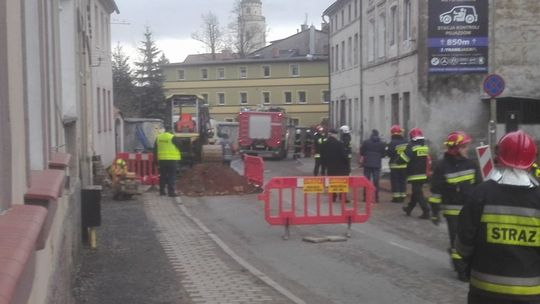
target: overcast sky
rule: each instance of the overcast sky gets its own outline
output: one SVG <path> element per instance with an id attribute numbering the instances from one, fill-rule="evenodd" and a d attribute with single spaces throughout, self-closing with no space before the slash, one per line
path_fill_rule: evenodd
<path id="1" fill-rule="evenodd" d="M 211 11 L 218 16 L 221 27 L 226 28 L 232 19 L 231 12 L 234 0 L 115 0 L 120 12 L 112 15 L 112 41 L 113 49 L 119 42 L 132 60 L 138 60 L 138 55 L 135 50 L 144 38 L 143 34 L 146 26 L 150 27 L 157 45 L 171 62 L 182 62 L 187 54 L 205 53 L 206 49 L 202 44 L 192 39 L 191 34 L 199 30 L 202 22 L 201 15 Z M 321 13 L 335 1 L 333 0 L 262 0 L 262 8 L 268 29 L 267 42 L 287 37 L 295 33 L 305 21 L 307 13 L 308 25 L 314 24 L 319 30 L 322 20 Z"/>

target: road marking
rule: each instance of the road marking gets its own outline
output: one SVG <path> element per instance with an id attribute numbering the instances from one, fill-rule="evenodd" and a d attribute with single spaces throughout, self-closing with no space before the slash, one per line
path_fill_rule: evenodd
<path id="1" fill-rule="evenodd" d="M 231 248 L 209 229 L 197 218 L 192 215 L 187 209 L 184 205 L 180 205 L 179 207 L 185 215 L 185 216 L 189 218 L 215 242 L 220 248 L 238 263 L 245 268 L 254 275 L 296 304 L 306 304 L 304 301 L 296 296 L 291 292 L 284 287 L 280 285 L 269 277 L 250 264 L 234 252 Z M 180 200 L 177 198 L 177 202 Z"/>

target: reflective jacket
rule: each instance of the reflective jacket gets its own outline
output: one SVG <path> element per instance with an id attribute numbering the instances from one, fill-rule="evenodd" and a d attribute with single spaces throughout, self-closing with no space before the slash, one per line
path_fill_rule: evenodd
<path id="1" fill-rule="evenodd" d="M 322 135 L 323 134 L 317 133 L 315 136 L 315 146 L 314 144 L 315 150 L 315 158 L 321 158 L 321 149 L 323 145 L 327 140 L 327 138 Z"/>
<path id="2" fill-rule="evenodd" d="M 172 140 L 176 137 L 171 133 L 166 132 L 159 134 L 156 138 L 157 159 L 160 161 L 165 160 L 181 160 L 181 153 L 177 145 Z"/>
<path id="3" fill-rule="evenodd" d="M 391 140 L 387 147 L 386 155 L 390 158 L 389 165 L 390 169 L 404 169 L 408 166 L 403 163 L 398 163 L 398 159 L 400 158 L 401 153 L 403 153 L 406 148 L 408 143 L 406 139 L 401 136 L 392 136 Z"/>
<path id="4" fill-rule="evenodd" d="M 470 199 L 460 212 L 456 248 L 463 257 L 469 260 L 471 268 L 470 288 L 472 293 L 487 295 L 494 298 L 524 301 L 540 301 L 540 189 L 536 186 L 516 186 L 500 184 L 491 179 L 477 186 L 473 191 Z"/>
<path id="5" fill-rule="evenodd" d="M 423 139 L 419 139 L 421 140 L 412 141 L 409 143 L 404 151 L 400 156 L 397 163 L 400 164 L 407 164 L 407 182 L 427 182 L 427 164 L 429 152 L 429 147 L 425 143 Z"/>
<path id="6" fill-rule="evenodd" d="M 473 189 L 476 185 L 482 181 L 481 175 L 478 167 L 474 161 L 460 156 L 455 156 L 445 153 L 444 157 L 440 160 L 435 169 L 431 181 L 431 196 L 429 199 L 434 214 L 438 214 L 442 203 L 443 214 L 446 216 L 457 216 L 462 208 Z"/>

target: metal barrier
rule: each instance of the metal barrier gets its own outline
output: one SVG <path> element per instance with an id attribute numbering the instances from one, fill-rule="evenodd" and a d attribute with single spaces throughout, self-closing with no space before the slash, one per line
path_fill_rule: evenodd
<path id="1" fill-rule="evenodd" d="M 370 181 L 363 176 L 345 176 L 335 177 L 323 176 L 319 177 L 274 177 L 264 186 L 264 192 L 259 195 L 258 199 L 264 202 L 265 219 L 271 225 L 285 225 L 284 239 L 288 239 L 290 234 L 289 229 L 290 225 L 339 224 L 344 223 L 348 224 L 347 237 L 351 236 L 351 223 L 362 223 L 367 221 L 371 213 L 371 205 L 374 200 L 375 188 Z"/>
<path id="2" fill-rule="evenodd" d="M 258 187 L 262 187 L 264 184 L 264 162 L 262 158 L 256 156 L 244 155 L 244 176 L 249 183 L 253 184 Z"/>
<path id="3" fill-rule="evenodd" d="M 157 166 L 154 166 L 154 157 L 153 153 L 131 153 L 123 152 L 117 154 L 117 159 L 122 159 L 126 161 L 129 172 L 135 172 L 137 179 L 141 181 L 142 184 L 147 185 L 155 185 L 159 184 L 159 175 L 158 171 Z"/>

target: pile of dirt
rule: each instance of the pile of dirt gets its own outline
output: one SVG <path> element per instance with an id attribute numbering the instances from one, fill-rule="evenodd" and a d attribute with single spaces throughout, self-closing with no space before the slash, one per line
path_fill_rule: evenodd
<path id="1" fill-rule="evenodd" d="M 245 178 L 228 166 L 212 163 L 203 163 L 196 165 L 189 169 L 182 171 L 181 175 L 177 183 L 177 189 L 181 195 L 192 196 L 209 196 L 234 195 L 254 193 L 258 190 L 255 186 L 248 184 Z"/>

